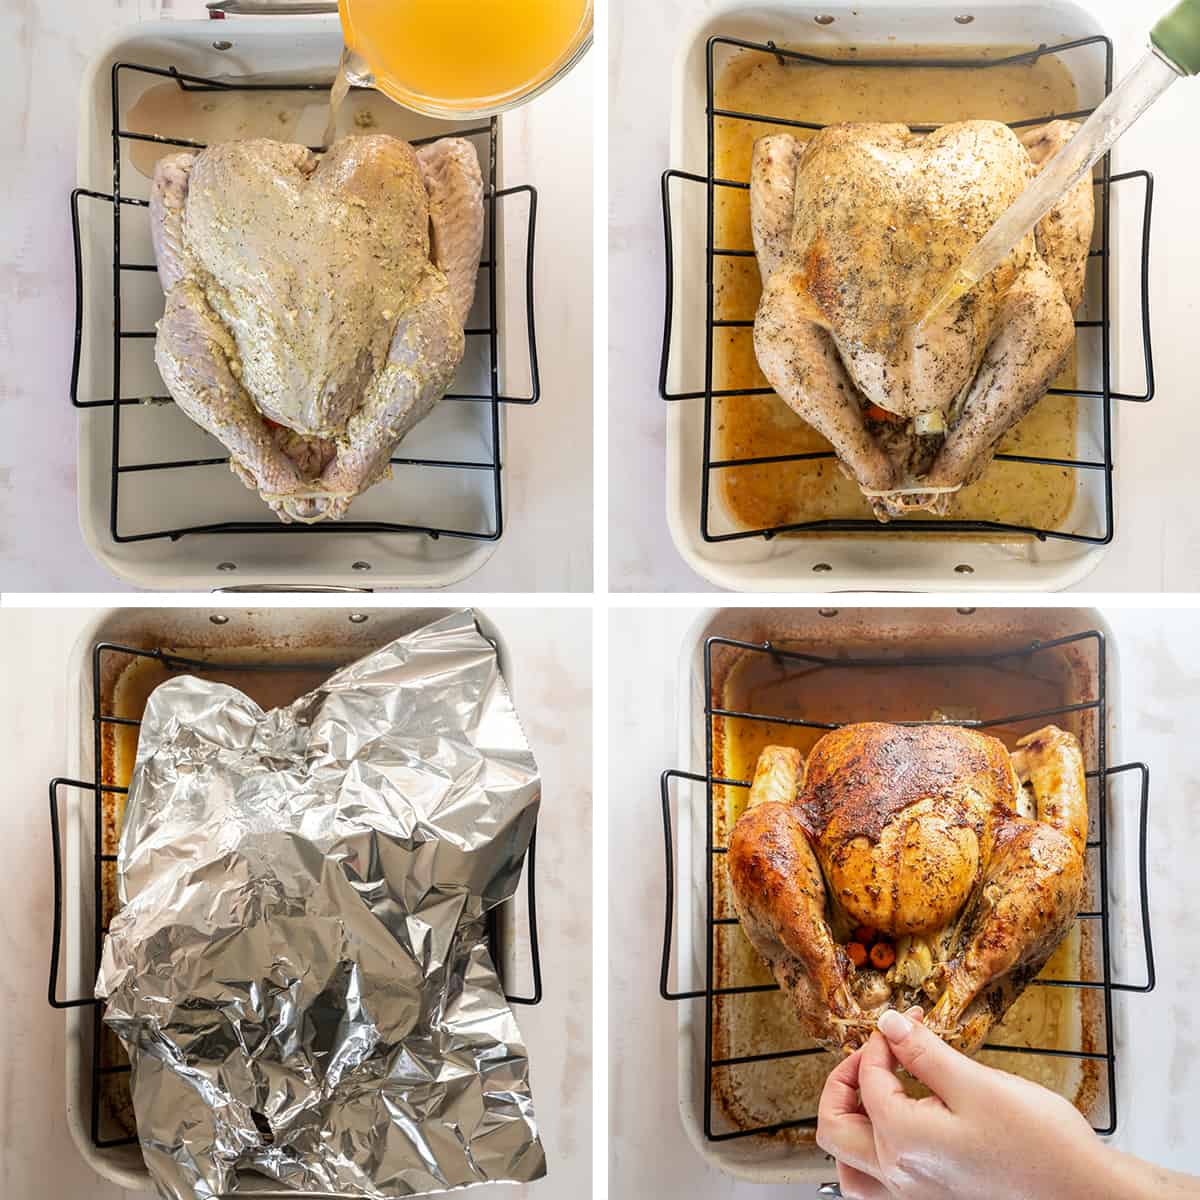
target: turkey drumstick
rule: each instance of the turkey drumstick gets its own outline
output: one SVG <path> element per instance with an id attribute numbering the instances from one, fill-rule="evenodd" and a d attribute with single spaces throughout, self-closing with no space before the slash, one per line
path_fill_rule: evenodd
<path id="1" fill-rule="evenodd" d="M 746 936 L 769 963 L 779 985 L 809 1022 L 807 1032 L 822 1043 L 855 1046 L 864 1043 L 874 1026 L 873 1016 L 864 1011 L 851 987 L 851 963 L 833 937 L 827 919 L 828 900 L 821 868 L 793 808 L 805 765 L 799 752 L 788 747 L 768 746 L 759 757 L 747 809 L 734 828 L 727 854 L 735 905 Z"/>

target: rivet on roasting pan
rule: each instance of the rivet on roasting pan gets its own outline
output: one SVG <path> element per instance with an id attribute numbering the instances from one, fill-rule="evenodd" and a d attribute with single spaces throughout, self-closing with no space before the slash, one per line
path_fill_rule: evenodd
<path id="1" fill-rule="evenodd" d="M 954 571 L 959 574 L 974 574 L 974 568 L 968 564 L 959 564 L 955 566 Z"/>
<path id="2" fill-rule="evenodd" d="M 350 614 L 348 619 L 351 623 L 360 624 L 367 622 L 368 618 L 368 614 L 358 612 Z"/>
<path id="3" fill-rule="evenodd" d="M 236 564 L 232 562 L 226 561 L 218 564 L 217 569 L 223 572 L 232 572 L 237 570 Z"/>
<path id="4" fill-rule="evenodd" d="M 830 564 L 822 562 L 813 564 L 812 571 L 816 573 L 825 573 L 830 572 L 834 569 Z"/>
<path id="5" fill-rule="evenodd" d="M 222 626 L 228 624 L 230 619 L 227 615 L 221 614 L 212 614 L 209 618 L 210 622 L 215 625 Z"/>
<path id="6" fill-rule="evenodd" d="M 356 571 L 368 571 L 372 570 L 372 565 L 368 562 L 359 560 L 352 564 L 352 569 Z"/>
<path id="7" fill-rule="evenodd" d="M 815 17 L 814 19 L 816 23 L 827 26 L 835 22 L 835 18 L 831 15 L 823 14 Z"/>
<path id="8" fill-rule="evenodd" d="M 963 14 L 955 17 L 956 24 L 967 25 L 973 23 L 976 18 L 972 15 Z"/>
<path id="9" fill-rule="evenodd" d="M 233 43 L 226 40 L 219 40 L 212 43 L 213 48 L 219 51 L 226 51 L 232 48 Z"/>
<path id="10" fill-rule="evenodd" d="M 840 610 L 833 608 L 824 608 L 818 610 L 819 615 L 824 618 L 832 618 L 837 616 Z"/>

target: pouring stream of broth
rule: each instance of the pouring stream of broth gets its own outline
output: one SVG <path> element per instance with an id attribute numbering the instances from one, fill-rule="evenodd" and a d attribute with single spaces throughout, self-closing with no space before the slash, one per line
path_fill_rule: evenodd
<path id="1" fill-rule="evenodd" d="M 1200 0 L 1183 0 L 1150 31 L 1151 48 L 1093 113 L 1072 139 L 1030 183 L 944 283 L 919 323 L 917 329 L 973 288 L 1006 257 L 1072 187 L 1091 171 L 1092 167 L 1180 76 L 1200 73 Z"/>

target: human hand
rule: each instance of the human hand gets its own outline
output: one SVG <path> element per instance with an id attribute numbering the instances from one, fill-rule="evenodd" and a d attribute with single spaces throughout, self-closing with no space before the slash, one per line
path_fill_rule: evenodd
<path id="1" fill-rule="evenodd" d="M 867 1045 L 843 1061 L 829 1077 L 820 1100 L 817 1143 L 838 1161 L 839 1184 L 847 1200 L 1062 1200 L 1098 1196 L 1096 1174 L 1104 1149 L 1088 1123 L 1068 1101 L 1029 1081 L 983 1066 L 948 1046 L 920 1024 L 921 1009 L 884 1013 Z M 894 1073 L 901 1065 L 934 1094 L 919 1101 L 908 1096 Z"/>

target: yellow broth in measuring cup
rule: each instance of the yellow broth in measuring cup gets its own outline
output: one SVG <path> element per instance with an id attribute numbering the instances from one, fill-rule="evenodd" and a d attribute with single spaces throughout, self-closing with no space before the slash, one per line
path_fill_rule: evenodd
<path id="1" fill-rule="evenodd" d="M 489 115 L 518 104 L 543 90 L 569 69 L 590 44 L 593 23 L 592 0 L 339 0 L 339 10 L 349 57 L 349 73 L 353 82 L 368 83 L 408 108 L 436 116 L 452 117 Z"/>

